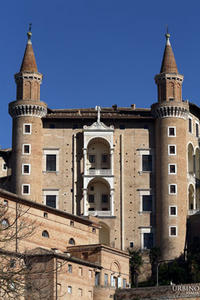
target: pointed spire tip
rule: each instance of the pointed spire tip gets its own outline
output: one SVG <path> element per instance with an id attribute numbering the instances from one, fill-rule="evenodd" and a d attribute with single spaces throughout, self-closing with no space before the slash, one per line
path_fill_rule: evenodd
<path id="1" fill-rule="evenodd" d="M 28 44 L 32 44 L 31 40 L 32 34 L 31 30 L 32 26 L 32 23 L 30 23 L 29 26 L 29 31 L 27 32 L 28 40 Z"/>

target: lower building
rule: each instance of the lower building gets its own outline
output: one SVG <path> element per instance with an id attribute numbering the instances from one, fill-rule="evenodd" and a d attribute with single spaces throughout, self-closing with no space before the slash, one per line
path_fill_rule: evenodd
<path id="1" fill-rule="evenodd" d="M 21 299 L 68 299 L 69 296 L 72 300 L 80 297 L 84 300 L 92 299 L 99 300 L 103 300 L 112 298 L 115 292 L 116 288 L 129 286 L 129 255 L 125 252 L 105 245 L 99 244 L 99 232 L 100 226 L 97 219 L 93 217 L 83 218 L 61 211 L 52 208 L 17 196 L 4 190 L 0 190 L 0 206 L 1 218 L 0 218 L 2 229 L 0 241 L 0 254 L 7 254 L 11 259 L 13 266 L 10 268 L 18 268 L 17 263 L 13 263 L 17 257 L 24 261 L 27 267 L 24 276 L 19 277 L 24 283 L 19 291 L 23 294 Z M 8 237 L 13 236 L 6 243 L 2 236 Z M 0 289 L 0 295 L 4 291 Z M 15 287 L 15 282 L 13 279 L 13 284 Z M 5 295 L 2 299 L 7 299 Z"/>

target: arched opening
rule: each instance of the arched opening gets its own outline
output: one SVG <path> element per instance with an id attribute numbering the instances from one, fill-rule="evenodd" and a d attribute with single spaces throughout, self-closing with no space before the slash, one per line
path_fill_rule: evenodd
<path id="1" fill-rule="evenodd" d="M 195 205 L 194 201 L 195 197 L 194 199 L 195 195 L 194 187 L 191 183 L 189 186 L 188 193 L 188 200 L 189 210 L 191 210 L 195 209 Z"/>
<path id="2" fill-rule="evenodd" d="M 190 145 L 189 143 L 188 148 L 188 173 L 192 175 L 194 175 L 194 149 L 191 143 Z"/>
<path id="3" fill-rule="evenodd" d="M 93 138 L 89 143 L 87 149 L 87 159 L 86 166 L 88 170 L 107 170 L 111 168 L 110 159 L 110 146 L 106 139 L 100 138 Z"/>
<path id="4" fill-rule="evenodd" d="M 195 177 L 199 179 L 200 179 L 200 150 L 197 148 L 195 152 Z"/>
<path id="5" fill-rule="evenodd" d="M 95 178 L 88 184 L 87 191 L 87 198 L 88 210 L 90 214 L 94 214 L 91 212 L 98 211 L 110 211 L 111 204 L 110 203 L 110 187 L 107 181 L 101 178 Z"/>
<path id="6" fill-rule="evenodd" d="M 110 229 L 108 225 L 102 222 L 99 222 L 99 224 L 101 227 L 99 231 L 99 240 L 100 244 L 104 244 L 105 245 L 110 246 Z"/>
<path id="7" fill-rule="evenodd" d="M 42 233 L 42 237 L 49 238 L 49 234 L 48 231 L 44 230 Z"/>
<path id="8" fill-rule="evenodd" d="M 120 268 L 120 264 L 118 262 L 114 261 L 113 263 L 112 261 L 111 267 L 111 271 L 112 271 L 110 280 L 111 282 L 111 286 L 116 288 L 120 288 L 121 286 Z"/>
<path id="9" fill-rule="evenodd" d="M 198 147 L 195 152 L 195 179 L 196 187 L 195 191 L 196 201 L 196 209 L 199 210 L 200 208 L 200 151 Z"/>
<path id="10" fill-rule="evenodd" d="M 70 238 L 69 241 L 69 245 L 75 245 L 75 240 L 72 238 Z"/>
<path id="11" fill-rule="evenodd" d="M 9 227 L 9 221 L 7 219 L 3 219 L 1 222 L 1 225 L 2 229 L 5 229 Z"/>

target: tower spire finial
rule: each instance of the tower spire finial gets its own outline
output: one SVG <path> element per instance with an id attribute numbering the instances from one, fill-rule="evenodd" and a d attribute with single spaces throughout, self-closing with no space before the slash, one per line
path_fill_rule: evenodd
<path id="1" fill-rule="evenodd" d="M 166 35 L 165 33 L 166 41 L 166 45 L 170 45 L 168 46 L 172 45 L 170 43 L 170 39 L 169 41 L 170 36 L 169 32 L 168 23 L 166 26 Z"/>
<path id="2" fill-rule="evenodd" d="M 32 27 L 32 23 L 29 23 L 29 31 L 27 32 L 28 40 L 28 44 L 32 44 L 31 40 L 32 32 L 31 31 Z"/>

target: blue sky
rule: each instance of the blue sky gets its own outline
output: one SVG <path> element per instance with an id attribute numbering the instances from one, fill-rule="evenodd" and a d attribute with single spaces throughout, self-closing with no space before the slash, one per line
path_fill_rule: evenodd
<path id="1" fill-rule="evenodd" d="M 13 75 L 19 71 L 27 39 L 26 35 L 28 24 L 32 22 L 32 41 L 39 71 L 44 75 L 43 83 L 41 87 L 41 100 L 46 102 L 50 108 L 91 107 L 98 105 L 107 107 L 116 104 L 120 106 L 130 106 L 133 102 L 138 107 L 148 107 L 157 100 L 157 92 L 153 77 L 159 72 L 165 43 L 165 28 L 168 23 L 171 36 L 171 43 L 174 51 L 179 72 L 185 76 L 183 88 L 183 98 L 195 103 L 200 104 L 200 20 L 199 16 L 200 6 L 200 1 L 196 0 L 159 1 L 155 0 L 65 0 L 9 0 L 0 2 L 0 12 L 1 43 L 0 52 L 0 64 L 1 68 L 0 77 L 1 116 L 0 121 L 0 144 L 2 148 L 11 147 L 11 131 L 12 123 L 8 111 L 8 103 L 15 100 L 16 90 Z"/>

